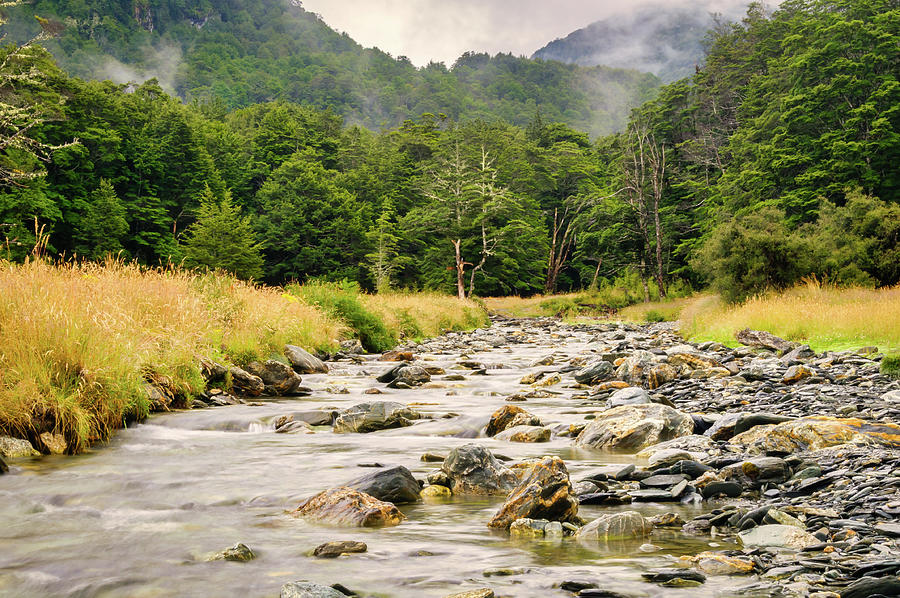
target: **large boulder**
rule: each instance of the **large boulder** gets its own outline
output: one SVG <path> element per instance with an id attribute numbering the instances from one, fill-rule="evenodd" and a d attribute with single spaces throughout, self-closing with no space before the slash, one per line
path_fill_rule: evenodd
<path id="1" fill-rule="evenodd" d="M 467 444 L 460 447 L 455 448 L 442 463 L 441 472 L 446 479 L 448 485 L 455 494 L 484 495 L 498 495 L 505 496 L 517 485 L 518 479 L 514 472 L 500 463 L 487 449 L 482 446 L 474 444 Z"/>
<path id="2" fill-rule="evenodd" d="M 671 365 L 663 363 L 652 366 L 647 377 L 647 386 L 651 389 L 656 389 L 669 382 L 676 380 L 679 376 L 679 371 Z"/>
<path id="3" fill-rule="evenodd" d="M 328 369 L 327 365 L 319 359 L 300 347 L 292 345 L 286 345 L 284 354 L 290 362 L 294 370 L 300 374 L 327 373 Z"/>
<path id="4" fill-rule="evenodd" d="M 751 454 L 787 454 L 807 450 L 812 451 L 848 443 L 895 448 L 900 448 L 900 424 L 869 422 L 855 418 L 840 418 L 820 416 L 803 418 L 777 424 L 759 425 L 733 437 L 730 442 L 739 446 L 745 446 Z"/>
<path id="5" fill-rule="evenodd" d="M 275 360 L 268 360 L 264 363 L 252 362 L 246 367 L 249 373 L 260 378 L 265 385 L 264 393 L 275 396 L 296 396 L 302 394 L 307 394 L 308 390 L 302 388 L 302 379 L 290 366 Z"/>
<path id="6" fill-rule="evenodd" d="M 690 416 L 665 405 L 655 404 L 642 404 L 616 407 L 597 414 L 596 418 L 585 427 L 576 439 L 576 444 L 582 446 L 634 452 L 660 442 L 691 434 L 695 425 Z"/>
<path id="7" fill-rule="evenodd" d="M 283 585 L 280 594 L 280 598 L 346 598 L 345 594 L 331 587 L 304 581 L 297 581 Z"/>
<path id="8" fill-rule="evenodd" d="M 506 529 L 516 520 L 521 518 L 546 519 L 551 521 L 570 522 L 577 521 L 578 502 L 574 495 L 568 472 L 564 462 L 558 457 L 545 457 L 531 467 L 530 471 L 508 497 L 505 503 L 488 524 L 488 527 Z"/>
<path id="9" fill-rule="evenodd" d="M 511 427 L 519 425 L 523 425 L 542 426 L 540 419 L 520 407 L 513 405 L 505 405 L 493 413 L 485 429 L 486 436 L 493 436 Z"/>
<path id="10" fill-rule="evenodd" d="M 607 541 L 639 539 L 649 536 L 653 528 L 653 524 L 636 511 L 625 511 L 617 513 L 602 515 L 578 530 L 576 537 L 581 541 L 593 541 L 600 542 Z"/>
<path id="11" fill-rule="evenodd" d="M 381 430 L 412 426 L 412 420 L 418 419 L 419 415 L 415 411 L 400 403 L 385 401 L 376 401 L 358 404 L 339 413 L 334 422 L 333 427 L 334 433 L 367 433 Z"/>
<path id="12" fill-rule="evenodd" d="M 243 369 L 236 366 L 231 366 L 229 372 L 231 377 L 233 390 L 238 393 L 249 396 L 260 396 L 265 390 L 265 384 L 260 377 L 252 374 Z"/>
<path id="13" fill-rule="evenodd" d="M 575 373 L 574 377 L 578 383 L 590 385 L 611 380 L 615 375 L 615 367 L 609 362 L 602 359 L 591 363 Z"/>
<path id="14" fill-rule="evenodd" d="M 321 492 L 301 503 L 294 512 L 296 515 L 332 525 L 366 527 L 395 526 L 406 518 L 393 503 L 381 501 L 369 495 L 347 487 L 336 487 Z"/>
<path id="15" fill-rule="evenodd" d="M 769 349 L 778 352 L 790 351 L 795 345 L 768 332 L 762 331 L 756 331 L 748 329 L 744 329 L 735 334 L 736 340 L 746 346 Z"/>
<path id="16" fill-rule="evenodd" d="M 346 484 L 344 486 L 360 491 L 380 500 L 397 504 L 414 503 L 420 499 L 420 486 L 409 470 L 401 465 L 369 473 Z"/>
<path id="17" fill-rule="evenodd" d="M 607 399 L 607 407 L 612 408 L 627 405 L 650 404 L 653 402 L 648 392 L 642 388 L 638 387 L 629 387 L 617 390 Z"/>

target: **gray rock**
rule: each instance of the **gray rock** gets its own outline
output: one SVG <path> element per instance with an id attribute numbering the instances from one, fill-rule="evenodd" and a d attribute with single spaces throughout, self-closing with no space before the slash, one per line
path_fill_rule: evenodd
<path id="1" fill-rule="evenodd" d="M 430 381 L 431 377 L 425 369 L 419 366 L 413 365 L 406 365 L 398 369 L 394 378 L 388 386 L 394 387 L 398 387 L 402 384 L 411 387 L 418 386 Z"/>
<path id="2" fill-rule="evenodd" d="M 739 482 L 744 488 L 757 489 L 766 484 L 780 484 L 790 479 L 792 472 L 786 461 L 776 457 L 759 457 L 727 466 L 722 470 L 722 474 L 725 479 L 732 479 Z"/>
<path id="3" fill-rule="evenodd" d="M 518 484 L 518 479 L 514 472 L 500 463 L 487 449 L 482 446 L 474 444 L 467 444 L 452 450 L 442 464 L 441 471 L 444 475 L 448 486 L 456 494 L 487 495 L 507 495 Z"/>
<path id="4" fill-rule="evenodd" d="M 290 362 L 294 370 L 300 374 L 327 373 L 328 369 L 327 365 L 319 359 L 300 347 L 292 345 L 286 345 L 284 354 Z"/>
<path id="5" fill-rule="evenodd" d="M 333 427 L 335 433 L 367 433 L 381 430 L 412 426 L 412 420 L 418 419 L 418 414 L 408 407 L 400 403 L 394 402 L 377 401 L 375 402 L 362 403 L 340 412 L 334 422 Z"/>
<path id="6" fill-rule="evenodd" d="M 758 425 L 775 424 L 795 419 L 787 416 L 765 413 L 742 413 L 739 417 L 734 427 L 734 435 L 740 434 Z"/>
<path id="7" fill-rule="evenodd" d="M 578 530 L 576 537 L 581 541 L 599 541 L 636 539 L 648 536 L 652 530 L 652 524 L 639 513 L 635 511 L 624 511 L 599 517 Z"/>
<path id="8" fill-rule="evenodd" d="M 703 433 L 704 435 L 718 441 L 723 440 L 728 440 L 736 434 L 735 429 L 737 422 L 743 414 L 739 413 L 732 413 L 723 415 L 717 419 L 713 425 Z"/>
<path id="9" fill-rule="evenodd" d="M 21 439 L 8 436 L 0 436 L 0 457 L 11 459 L 34 456 L 39 456 L 40 454 L 31 444 L 28 440 Z"/>
<path id="10" fill-rule="evenodd" d="M 539 443 L 548 442 L 551 437 L 551 430 L 545 427 L 528 425 L 514 425 L 499 433 L 494 437 L 498 440 L 525 443 Z"/>
<path id="11" fill-rule="evenodd" d="M 649 393 L 645 390 L 639 387 L 628 387 L 616 391 L 611 395 L 607 401 L 607 407 L 610 408 L 626 405 L 649 404 L 653 402 L 650 397 Z"/>
<path id="12" fill-rule="evenodd" d="M 206 561 L 213 561 L 222 560 L 238 562 L 247 562 L 256 558 L 256 556 L 251 549 L 242 543 L 235 544 L 235 546 L 213 554 L 207 557 Z"/>
<path id="13" fill-rule="evenodd" d="M 793 344 L 770 333 L 763 331 L 754 331 L 747 328 L 736 333 L 735 337 L 737 341 L 747 346 L 770 349 L 778 352 L 792 350 Z"/>
<path id="14" fill-rule="evenodd" d="M 588 365 L 575 373 L 574 377 L 576 381 L 582 384 L 594 384 L 610 380 L 615 376 L 615 368 L 610 362 L 603 360 L 599 360 Z"/>
<path id="15" fill-rule="evenodd" d="M 229 370 L 232 380 L 232 386 L 235 391 L 248 396 L 260 396 L 265 390 L 265 384 L 261 378 L 246 371 L 236 366 L 232 366 Z"/>
<path id="16" fill-rule="evenodd" d="M 790 548 L 798 550 L 820 543 L 819 539 L 802 529 L 791 525 L 774 524 L 758 526 L 738 533 L 738 538 L 745 547 L 771 547 Z"/>
<path id="17" fill-rule="evenodd" d="M 576 438 L 576 445 L 625 451 L 636 451 L 655 444 L 692 433 L 695 424 L 690 416 L 665 405 L 653 404 L 619 406 L 598 414 Z"/>
<path id="18" fill-rule="evenodd" d="M 317 558 L 337 558 L 343 554 L 352 553 L 363 553 L 367 551 L 367 546 L 365 543 L 356 541 L 336 541 L 322 544 L 316 547 L 313 552 L 313 556 Z"/>
<path id="19" fill-rule="evenodd" d="M 273 360 L 268 360 L 264 363 L 252 362 L 246 367 L 249 373 L 258 377 L 264 382 L 266 393 L 275 396 L 295 396 L 306 393 L 302 390 L 302 378 L 286 364 Z"/>
<path id="20" fill-rule="evenodd" d="M 409 470 L 401 465 L 368 474 L 343 485 L 363 492 L 383 501 L 391 502 L 395 504 L 404 504 L 417 502 L 420 498 L 420 486 Z"/>
<path id="21" fill-rule="evenodd" d="M 344 594 L 331 587 L 303 581 L 298 581 L 283 585 L 281 589 L 280 598 L 347 598 Z"/>

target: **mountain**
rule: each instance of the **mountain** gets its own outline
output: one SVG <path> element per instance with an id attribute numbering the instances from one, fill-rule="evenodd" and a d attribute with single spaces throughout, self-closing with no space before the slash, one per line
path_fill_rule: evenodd
<path id="1" fill-rule="evenodd" d="M 49 20 L 59 36 L 44 43 L 66 72 L 84 78 L 127 82 L 158 78 L 163 88 L 186 100 L 220 104 L 226 110 L 274 100 L 287 100 L 334 111 L 350 123 L 374 129 L 390 128 L 424 113 L 445 114 L 453 118 L 501 118 L 513 124 L 526 125 L 539 110 L 545 119 L 563 122 L 597 136 L 622 129 L 630 109 L 653 97 L 661 82 L 651 74 L 605 66 L 584 67 L 509 55 L 464 54 L 451 68 L 437 62 L 418 69 L 403 57 L 395 58 L 380 50 L 364 48 L 347 35 L 338 33 L 296 0 L 204 0 L 188 3 L 177 0 L 37 0 L 32 3 L 10 9 L 10 40 L 20 42 L 38 33 L 35 15 Z"/>
<path id="2" fill-rule="evenodd" d="M 716 23 L 714 14 L 700 3 L 690 5 L 655 4 L 595 22 L 560 39 L 556 39 L 534 53 L 533 58 L 559 61 L 564 63 L 585 66 L 605 65 L 622 68 L 630 68 L 655 74 L 664 81 L 669 82 L 691 75 L 703 60 L 706 34 Z M 726 18 L 736 18 L 745 10 L 746 4 L 741 0 L 730 0 L 715 5 Z"/>

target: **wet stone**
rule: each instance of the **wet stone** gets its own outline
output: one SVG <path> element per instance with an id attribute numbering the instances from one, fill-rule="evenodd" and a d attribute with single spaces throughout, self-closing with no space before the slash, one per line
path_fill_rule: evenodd
<path id="1" fill-rule="evenodd" d="M 335 541 L 321 544 L 314 549 L 313 554 L 317 558 L 336 558 L 344 554 L 363 553 L 367 551 L 367 544 L 357 541 Z"/>

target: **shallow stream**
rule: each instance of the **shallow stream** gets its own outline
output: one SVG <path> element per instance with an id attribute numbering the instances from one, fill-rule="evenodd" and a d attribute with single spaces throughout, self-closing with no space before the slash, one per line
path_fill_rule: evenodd
<path id="1" fill-rule="evenodd" d="M 0 477 L 0 596 L 134 597 L 187 596 L 276 597 L 283 583 L 303 579 L 324 584 L 340 583 L 364 596 L 437 597 L 473 588 L 490 587 L 499 597 L 573 596 L 558 587 L 565 580 L 591 580 L 603 588 L 634 596 L 717 596 L 752 580 L 713 576 L 701 588 L 663 588 L 641 581 L 641 571 L 671 564 L 678 556 L 732 546 L 713 538 L 656 530 L 649 541 L 660 550 L 646 553 L 640 542 L 588 547 L 568 538 L 555 541 L 518 541 L 485 526 L 503 499 L 456 498 L 400 507 L 409 520 L 389 529 L 340 529 L 311 523 L 288 514 L 303 498 L 373 471 L 365 465 L 405 465 L 419 479 L 440 465 L 420 461 L 423 452 L 443 453 L 472 440 L 509 395 L 526 389 L 518 381 L 526 373 L 560 366 L 529 366 L 536 360 L 554 354 L 557 364 L 591 351 L 588 332 L 504 330 L 522 342 L 488 350 L 417 355 L 422 360 L 466 377 L 463 381 L 432 380 L 441 388 L 390 391 L 373 379 L 393 364 L 371 361 L 330 363 L 330 374 L 304 376 L 304 382 L 316 391 L 303 399 L 262 399 L 256 404 L 165 414 L 116 434 L 112 442 L 77 457 L 49 457 L 12 463 L 11 474 Z M 438 419 L 421 421 L 408 428 L 365 434 L 335 435 L 325 426 L 313 434 L 275 434 L 271 427 L 275 417 L 300 411 L 345 408 L 367 400 L 393 400 L 416 404 L 416 409 Z M 575 449 L 570 438 L 554 436 L 548 444 L 516 444 L 482 437 L 476 441 L 513 460 L 556 454 L 564 459 L 574 482 L 603 464 L 632 461 L 633 457 Z M 556 385 L 553 396 L 517 403 L 540 416 L 547 426 L 580 421 L 594 408 L 585 400 L 571 398 L 581 391 Z M 334 559 L 314 559 L 308 553 L 321 542 L 346 539 L 366 542 L 369 552 Z M 203 561 L 205 555 L 239 543 L 247 544 L 259 557 L 249 563 Z M 649 515 L 677 511 L 686 519 L 702 511 L 681 505 L 648 503 L 615 508 L 639 510 Z M 453 369 L 461 358 L 487 364 L 486 376 Z M 587 520 L 613 509 L 583 506 L 579 513 Z M 380 397 L 362 394 L 374 386 L 385 391 Z"/>

